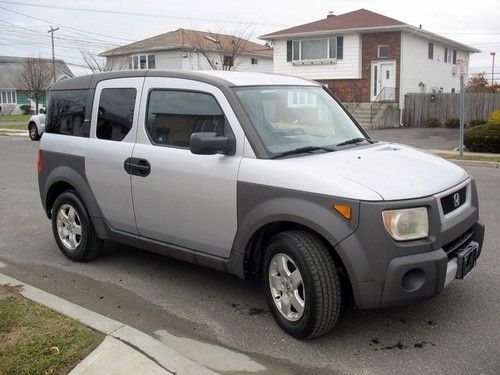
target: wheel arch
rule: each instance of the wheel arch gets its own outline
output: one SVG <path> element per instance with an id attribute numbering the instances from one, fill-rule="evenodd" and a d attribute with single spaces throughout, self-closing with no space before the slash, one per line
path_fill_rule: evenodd
<path id="1" fill-rule="evenodd" d="M 46 180 L 43 197 L 43 201 L 46 213 L 49 218 L 51 217 L 51 212 L 53 204 L 59 195 L 65 191 L 70 190 L 75 190 L 83 202 L 89 213 L 90 217 L 103 217 L 100 209 L 88 183 L 82 175 L 70 167 L 64 166 L 59 166 L 51 171 Z"/>
<path id="2" fill-rule="evenodd" d="M 349 269 L 350 264 L 345 254 L 339 254 L 334 245 L 337 241 L 331 239 L 331 234 L 327 233 L 317 224 L 304 219 L 289 219 L 281 219 L 271 220 L 261 225 L 253 232 L 245 246 L 244 255 L 244 273 L 246 278 L 258 277 L 261 273 L 263 268 L 264 252 L 268 242 L 275 234 L 286 231 L 293 230 L 299 230 L 310 233 L 316 236 L 325 246 L 334 260 L 341 278 L 342 283 L 349 296 L 353 296 L 353 291 Z"/>

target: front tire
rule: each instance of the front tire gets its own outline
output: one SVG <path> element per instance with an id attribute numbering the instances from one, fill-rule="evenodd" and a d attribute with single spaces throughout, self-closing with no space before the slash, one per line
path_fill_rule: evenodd
<path id="1" fill-rule="evenodd" d="M 103 241 L 98 238 L 86 208 L 78 194 L 73 190 L 68 190 L 59 195 L 54 203 L 51 216 L 53 233 L 58 246 L 65 256 L 72 260 L 80 262 L 87 262 L 97 257 L 101 250 Z"/>
<path id="2" fill-rule="evenodd" d="M 30 139 L 33 141 L 39 140 L 41 138 L 38 132 L 38 129 L 36 125 L 37 124 L 31 123 L 28 128 L 29 134 Z"/>
<path id="3" fill-rule="evenodd" d="M 334 261 L 325 245 L 316 235 L 303 231 L 296 230 L 279 233 L 272 237 L 267 247 L 264 258 L 264 283 L 266 299 L 272 314 L 280 327 L 289 334 L 298 339 L 311 339 L 325 334 L 332 330 L 340 315 L 342 300 L 340 282 Z"/>

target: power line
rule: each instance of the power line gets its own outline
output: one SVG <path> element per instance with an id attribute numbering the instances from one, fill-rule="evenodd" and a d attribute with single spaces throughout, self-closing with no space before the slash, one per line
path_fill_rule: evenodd
<path id="1" fill-rule="evenodd" d="M 15 14 L 23 16 L 28 18 L 46 23 L 47 25 L 54 24 L 68 29 L 73 30 L 87 34 L 90 34 L 108 38 L 113 39 L 121 40 L 129 42 L 132 42 L 133 40 L 120 37 L 113 36 L 87 31 L 73 27 L 54 22 L 36 17 L 20 12 L 0 6 L 0 9 L 2 9 Z M 0 3 L 2 2 L 1 0 Z"/>
<path id="2" fill-rule="evenodd" d="M 134 12 L 111 10 L 91 8 L 60 6 L 47 4 L 38 4 L 0 0 L 0 3 L 33 7 L 48 8 L 84 12 L 88 12 L 104 14 L 115 14 L 120 15 L 140 17 L 163 18 L 204 22 L 221 22 L 221 19 L 199 18 L 195 17 L 177 16 L 166 14 L 156 14 L 150 13 Z M 260 26 L 283 27 L 287 27 L 290 25 L 265 23 L 251 23 Z M 232 21 L 224 20 L 223 23 L 238 24 L 244 24 L 244 21 Z"/>

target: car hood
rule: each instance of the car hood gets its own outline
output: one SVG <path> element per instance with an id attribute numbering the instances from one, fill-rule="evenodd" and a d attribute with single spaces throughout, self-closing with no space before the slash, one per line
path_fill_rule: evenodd
<path id="1" fill-rule="evenodd" d="M 393 200 L 417 198 L 432 195 L 445 190 L 458 184 L 470 176 L 460 167 L 441 158 L 411 147 L 397 144 L 379 142 L 373 145 L 357 147 L 335 152 L 317 154 L 289 159 L 287 161 L 296 164 L 296 168 L 308 168 L 315 169 L 320 173 L 339 176 L 357 183 L 375 192 L 385 200 Z"/>

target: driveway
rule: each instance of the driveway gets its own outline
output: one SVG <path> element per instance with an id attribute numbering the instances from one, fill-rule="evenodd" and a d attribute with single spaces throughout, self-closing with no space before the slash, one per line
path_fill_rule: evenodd
<path id="1" fill-rule="evenodd" d="M 437 298 L 411 306 L 376 310 L 346 309 L 333 333 L 313 341 L 298 341 L 287 335 L 277 327 L 269 313 L 259 283 L 243 281 L 233 276 L 124 246 L 108 243 L 105 255 L 90 263 L 74 263 L 64 257 L 53 240 L 50 223 L 43 214 L 37 187 L 35 158 L 38 143 L 20 138 L 0 137 L 0 261 L 6 264 L 0 271 L 28 283 L 154 335 L 192 358 L 210 352 L 211 344 L 227 349 L 224 355 L 235 357 L 239 362 L 242 353 L 261 364 L 272 374 L 282 371 L 299 374 L 423 374 L 500 373 L 500 244 L 500 225 L 498 217 L 500 210 L 500 169 L 472 167 L 466 169 L 476 177 L 480 196 L 481 215 L 486 224 L 485 247 L 477 267 L 466 280 L 456 281 Z M 206 346 L 200 346 L 190 339 L 201 340 Z"/>
<path id="2" fill-rule="evenodd" d="M 448 150 L 450 151 L 457 147 L 459 143 L 459 129 L 439 128 L 391 128 L 385 129 L 367 130 L 368 134 L 374 139 L 404 144 L 423 149 Z"/>

